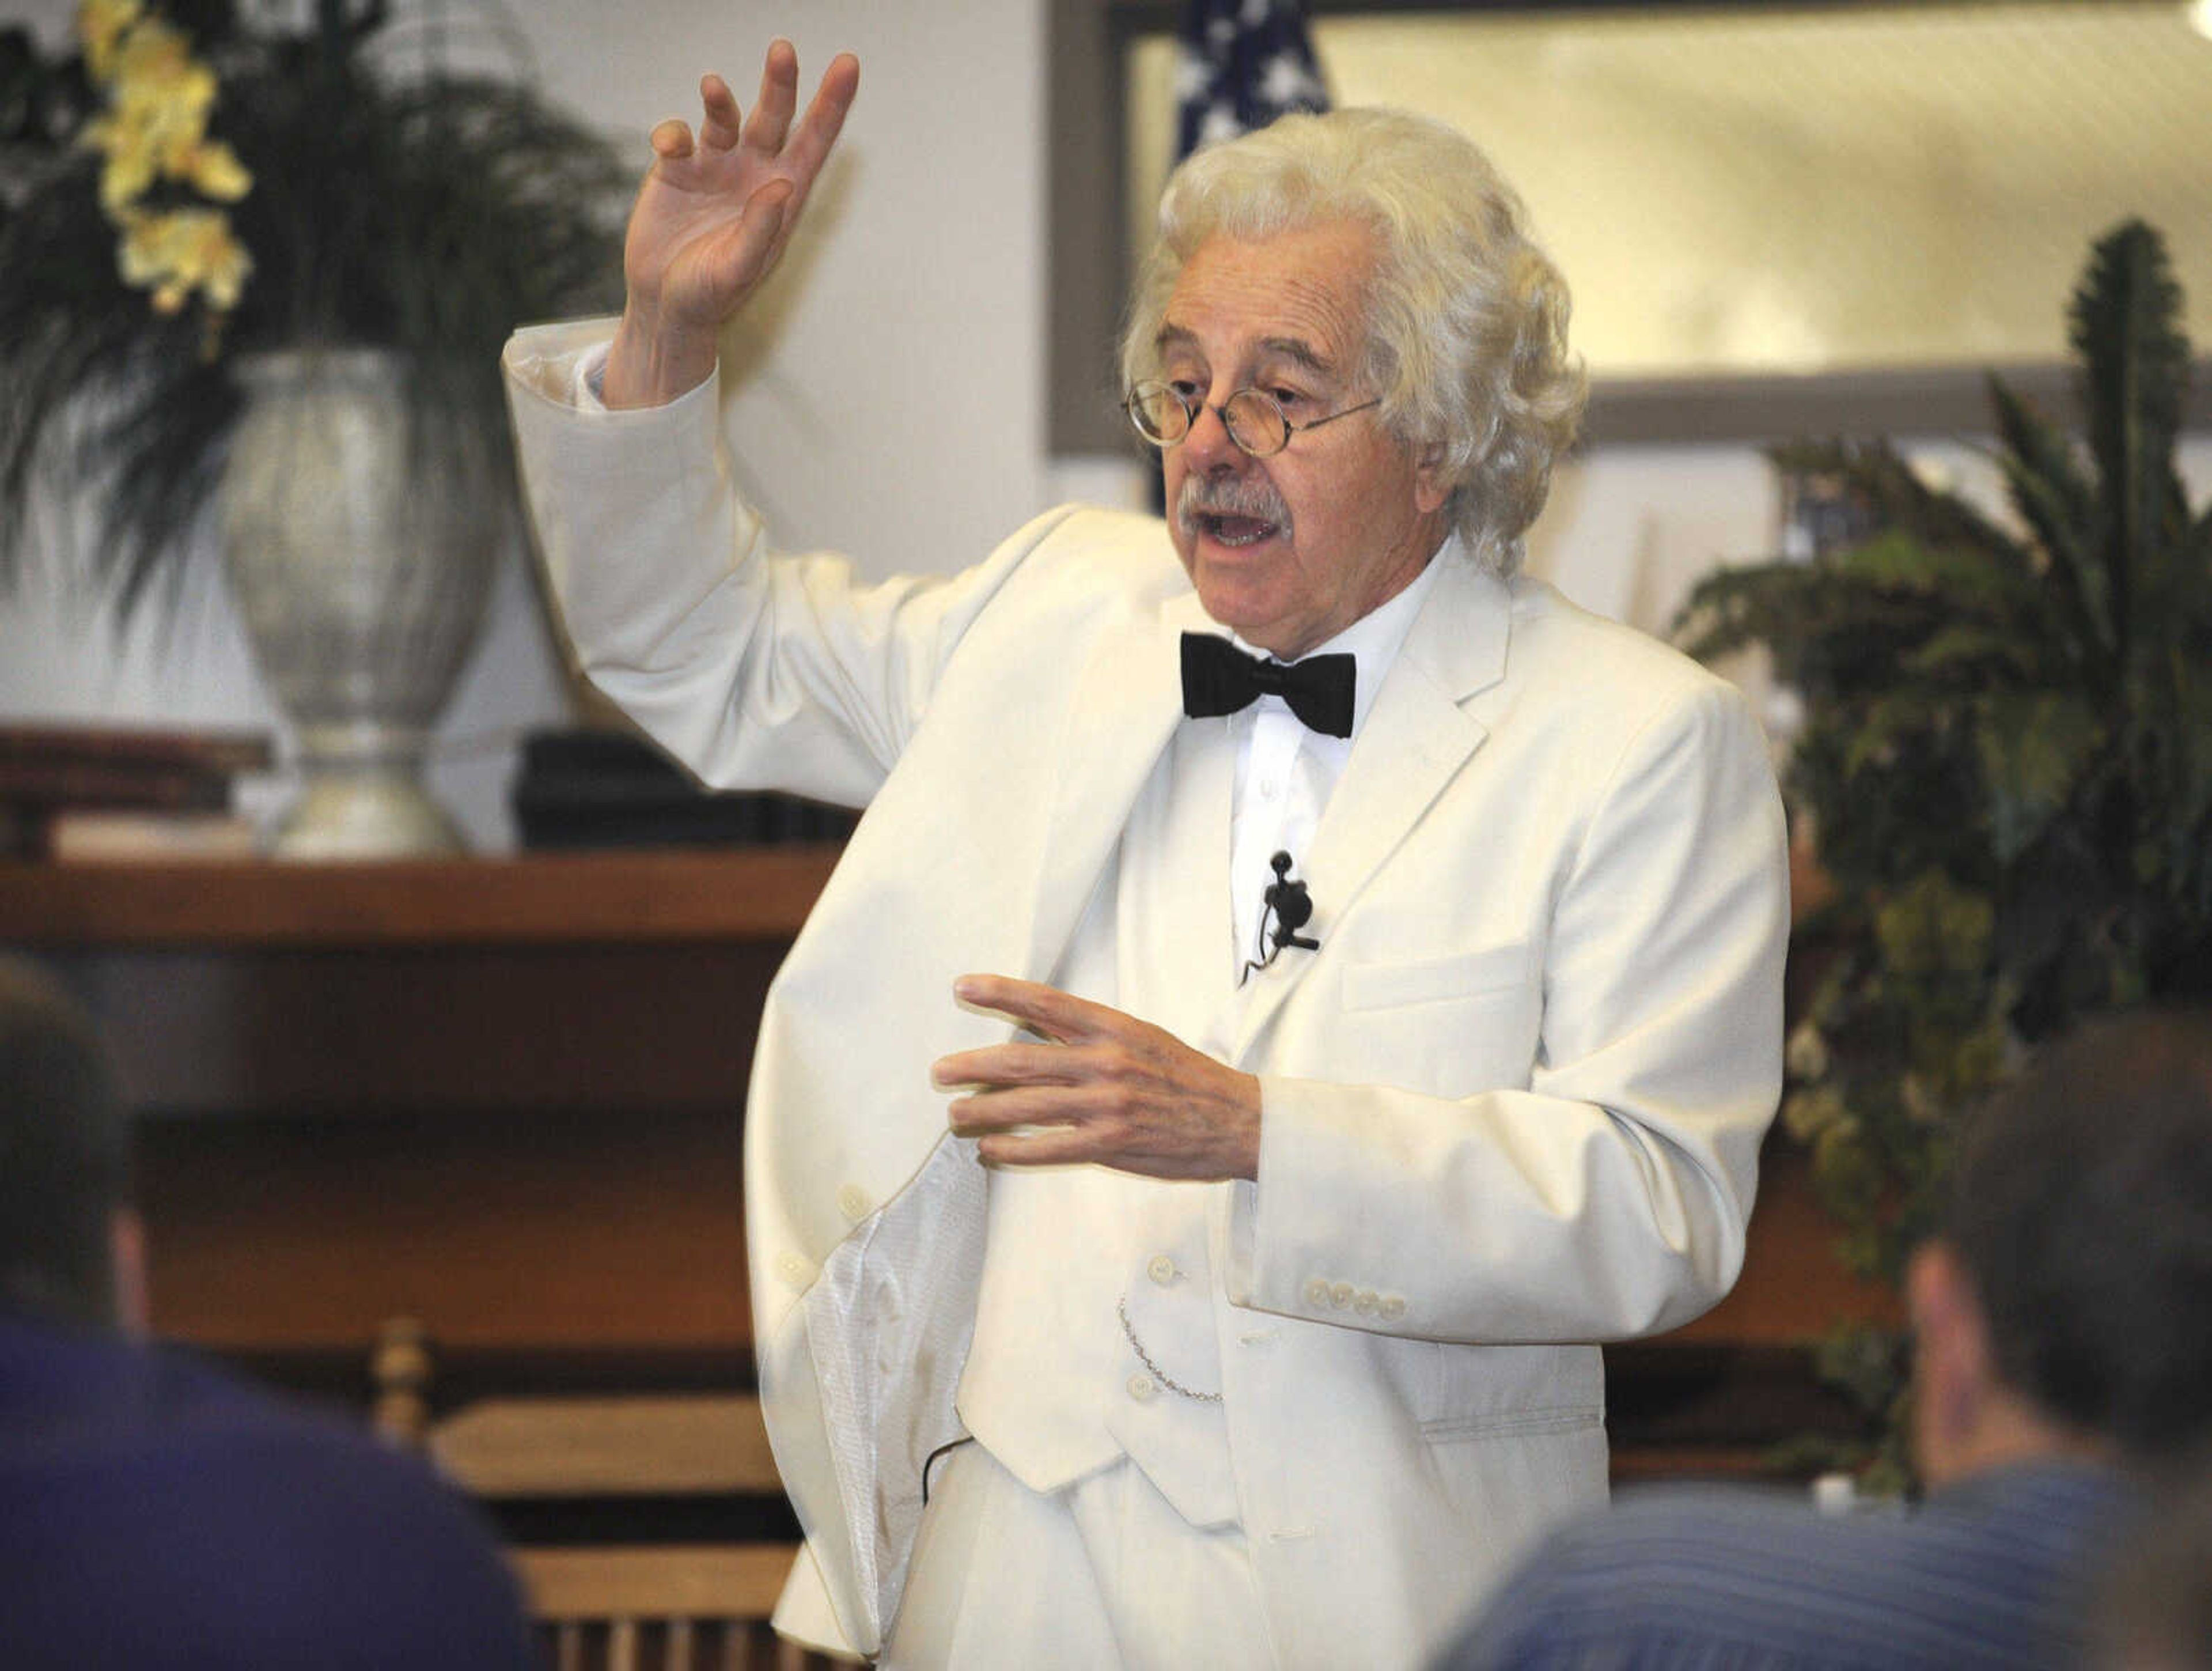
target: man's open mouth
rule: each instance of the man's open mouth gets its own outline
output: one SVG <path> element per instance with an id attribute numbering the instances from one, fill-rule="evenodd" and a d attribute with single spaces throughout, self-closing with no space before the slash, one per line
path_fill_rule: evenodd
<path id="1" fill-rule="evenodd" d="M 1239 546 L 1257 543 L 1272 536 L 1279 526 L 1271 520 L 1235 514 L 1198 511 L 1190 518 L 1200 533 L 1222 545 Z"/>

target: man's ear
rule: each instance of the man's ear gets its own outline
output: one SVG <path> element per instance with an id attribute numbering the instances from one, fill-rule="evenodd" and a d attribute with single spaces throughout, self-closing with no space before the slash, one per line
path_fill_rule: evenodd
<path id="1" fill-rule="evenodd" d="M 1953 1249 L 1939 1241 L 1924 1245 L 1913 1254 L 1906 1274 L 1906 1297 L 1915 1338 L 1913 1433 L 1920 1470 L 1931 1485 L 1954 1477 L 1974 1454 L 1996 1387 L 1986 1323 L 1974 1285 Z"/>
<path id="2" fill-rule="evenodd" d="M 1443 442 L 1437 442 L 1421 446 L 1417 452 L 1414 488 L 1417 513 L 1425 515 L 1438 511 L 1449 497 L 1454 484 L 1446 479 L 1447 449 Z"/>
<path id="3" fill-rule="evenodd" d="M 115 1323 L 122 1332 L 132 1339 L 145 1339 L 151 1332 L 146 1274 L 144 1223 L 135 1207 L 116 1207 L 109 1216 L 109 1236 Z"/>

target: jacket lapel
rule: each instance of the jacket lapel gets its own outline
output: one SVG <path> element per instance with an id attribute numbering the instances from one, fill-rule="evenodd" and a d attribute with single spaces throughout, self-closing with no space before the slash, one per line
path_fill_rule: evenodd
<path id="1" fill-rule="evenodd" d="M 1050 979 L 1101 871 L 1112 857 L 1133 805 L 1182 717 L 1179 652 L 1180 632 L 1206 628 L 1206 619 L 1194 594 L 1182 590 L 1132 618 L 1125 630 L 1098 633 L 1073 686 L 1059 757 L 1065 767 L 1054 775 L 1035 885 L 1028 892 L 1029 920 L 1021 976 L 1040 982 Z"/>
<path id="2" fill-rule="evenodd" d="M 1331 924 L 1344 916 L 1438 796 L 1486 740 L 1488 732 L 1462 704 L 1504 676 L 1510 624 L 1510 585 L 1462 559 L 1446 557 L 1431 592 L 1366 716 L 1341 778 L 1332 792 L 1303 871 L 1316 906 L 1316 930 L 1326 947 Z M 1238 1031 L 1233 1062 L 1242 1063 L 1310 963 L 1279 958 L 1255 984 Z"/>

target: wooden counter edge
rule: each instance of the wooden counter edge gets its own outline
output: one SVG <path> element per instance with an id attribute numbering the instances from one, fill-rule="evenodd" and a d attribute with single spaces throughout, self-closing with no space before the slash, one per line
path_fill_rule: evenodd
<path id="1" fill-rule="evenodd" d="M 257 860 L 97 863 L 0 863 L 0 944 L 21 948 L 175 947 L 289 948 L 477 944 L 639 943 L 789 939 L 803 924 L 842 850 L 837 843 L 736 849 L 623 851 L 364 863 L 294 863 Z"/>

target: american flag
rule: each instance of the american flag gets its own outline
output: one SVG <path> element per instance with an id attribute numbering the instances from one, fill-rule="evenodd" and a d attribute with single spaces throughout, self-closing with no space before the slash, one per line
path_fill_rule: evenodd
<path id="1" fill-rule="evenodd" d="M 1291 110 L 1317 112 L 1329 108 L 1328 95 L 1310 40 L 1301 0 L 1188 0 L 1179 34 L 1176 84 L 1180 111 L 1178 156 L 1187 156 L 1199 146 L 1264 126 Z"/>

